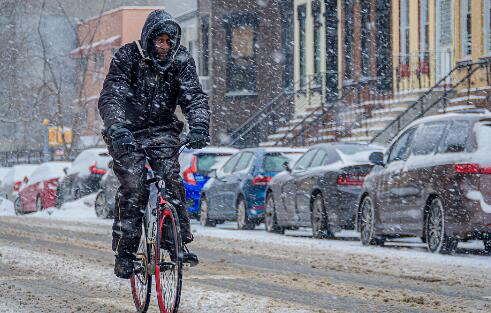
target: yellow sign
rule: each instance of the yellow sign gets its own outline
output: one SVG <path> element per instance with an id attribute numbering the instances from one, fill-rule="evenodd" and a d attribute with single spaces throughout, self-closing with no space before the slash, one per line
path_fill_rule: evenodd
<path id="1" fill-rule="evenodd" d="M 71 144 L 72 142 L 72 130 L 64 127 L 63 131 L 60 127 L 49 127 L 48 130 L 48 140 L 49 146 L 59 146 L 64 144 Z"/>

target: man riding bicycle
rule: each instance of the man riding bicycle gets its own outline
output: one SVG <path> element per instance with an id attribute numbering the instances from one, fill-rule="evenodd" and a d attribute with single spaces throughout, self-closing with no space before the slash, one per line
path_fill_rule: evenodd
<path id="1" fill-rule="evenodd" d="M 114 162 L 113 169 L 121 184 L 117 194 L 113 230 L 112 248 L 115 253 L 115 276 L 129 280 L 133 271 L 133 263 L 140 240 L 143 214 L 149 198 L 149 190 L 146 184 L 147 172 L 145 167 L 146 155 L 138 146 L 179 145 L 179 137 L 184 125 L 175 115 L 176 105 L 180 106 L 188 122 L 190 131 L 187 136 L 188 148 L 201 149 L 209 143 L 209 123 L 210 115 L 207 96 L 202 90 L 196 71 L 195 63 L 189 52 L 180 44 L 181 28 L 165 10 L 155 10 L 149 14 L 143 27 L 140 40 L 124 45 L 115 53 L 103 86 L 98 105 L 100 114 L 105 126 L 103 134 Z M 193 239 L 188 215 L 185 206 L 185 190 L 180 174 L 178 158 L 173 148 L 153 148 L 147 150 L 151 168 L 164 179 L 167 192 L 166 196 L 177 210 L 183 244 L 190 243 Z M 196 255 L 188 252 L 184 254 L 184 261 L 197 263 Z"/>

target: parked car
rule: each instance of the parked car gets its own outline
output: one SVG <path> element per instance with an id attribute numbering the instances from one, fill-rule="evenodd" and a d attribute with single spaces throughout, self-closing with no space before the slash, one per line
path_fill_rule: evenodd
<path id="1" fill-rule="evenodd" d="M 27 164 L 21 164 L 11 167 L 10 169 L 5 175 L 2 185 L 2 195 L 7 199 L 15 203 L 18 193 L 25 185 L 29 177 L 39 165 Z"/>
<path id="2" fill-rule="evenodd" d="M 30 178 L 28 178 L 27 184 L 19 193 L 19 205 L 16 209 L 16 214 L 22 214 L 31 212 L 40 211 L 46 208 L 53 207 L 56 205 L 56 191 L 59 179 L 65 176 L 64 169 L 70 167 L 70 162 L 48 162 L 40 165 L 32 174 Z"/>
<path id="3" fill-rule="evenodd" d="M 100 181 L 102 177 L 108 170 L 108 163 L 112 159 L 105 148 L 92 148 L 83 151 L 76 157 L 71 166 L 66 172 L 67 175 L 60 181 L 57 190 L 57 207 L 61 207 L 62 204 L 68 201 L 72 201 L 98 191 L 100 187 Z"/>
<path id="4" fill-rule="evenodd" d="M 179 162 L 181 166 L 181 173 L 186 191 L 186 204 L 190 216 L 199 217 L 199 196 L 202 188 L 209 179 L 209 174 L 210 170 L 223 164 L 228 158 L 239 150 L 231 148 L 225 148 L 208 147 L 198 150 L 186 149 L 182 152 L 179 158 Z M 95 206 L 95 211 L 97 216 L 103 218 L 113 217 L 115 205 L 115 195 L 120 184 L 112 169 L 102 177 L 100 184 L 101 187 L 96 197 Z"/>
<path id="5" fill-rule="evenodd" d="M 252 229 L 264 219 L 265 192 L 267 185 L 273 176 L 283 170 L 283 163 L 294 161 L 304 153 L 307 149 L 271 148 L 251 148 L 242 150 L 233 156 L 219 169 L 214 171 L 210 174 L 211 178 L 203 188 L 200 198 L 200 223 L 205 226 L 213 226 L 224 221 L 237 221 L 238 229 Z"/>
<path id="6" fill-rule="evenodd" d="M 6 176 L 6 175 L 10 169 L 10 167 L 0 167 L 0 189 L 3 183 L 3 181 Z M 2 195 L 3 197 L 3 194 Z"/>
<path id="7" fill-rule="evenodd" d="M 333 237 L 335 231 L 342 229 L 354 229 L 359 197 L 364 178 L 370 171 L 373 166 L 369 160 L 370 153 L 376 151 L 383 151 L 381 147 L 363 144 L 320 144 L 312 147 L 291 167 L 285 164 L 287 170 L 275 176 L 268 185 L 266 196 L 265 228 L 269 232 L 283 233 L 286 228 L 311 227 L 315 238 Z"/>
<path id="8" fill-rule="evenodd" d="M 118 179 L 113 172 L 112 167 L 113 161 L 110 161 L 108 165 L 109 165 L 109 170 L 102 177 L 100 181 L 100 189 L 97 194 L 94 205 L 95 212 L 97 217 L 102 218 L 110 218 L 114 216 L 115 202 L 115 197 L 120 184 Z"/>
<path id="9" fill-rule="evenodd" d="M 209 179 L 209 174 L 212 169 L 221 167 L 231 156 L 239 151 L 238 149 L 230 148 L 207 147 L 199 150 L 188 150 L 182 153 L 179 158 L 179 162 L 181 167 L 181 173 L 186 191 L 186 206 L 191 217 L 199 218 L 200 205 L 200 195 L 203 187 Z"/>
<path id="10" fill-rule="evenodd" d="M 359 229 L 361 233 L 361 241 L 364 245 L 381 244 L 388 238 L 407 236 L 421 237 L 427 245 L 429 251 L 439 253 L 453 253 L 459 241 L 469 239 L 483 239 L 487 252 L 491 252 L 491 158 L 491 114 L 454 113 L 420 119 L 410 125 L 397 136 L 385 154 L 378 152 L 373 153 L 370 158 L 376 165 L 365 180 L 359 208 Z"/>

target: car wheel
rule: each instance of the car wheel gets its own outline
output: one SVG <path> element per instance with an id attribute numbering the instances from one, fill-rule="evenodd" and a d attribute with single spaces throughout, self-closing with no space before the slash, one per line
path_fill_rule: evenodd
<path id="1" fill-rule="evenodd" d="M 110 210 L 107 204 L 105 193 L 105 192 L 101 190 L 97 195 L 95 201 L 94 207 L 95 211 L 97 217 L 105 219 L 110 217 Z"/>
<path id="2" fill-rule="evenodd" d="M 285 229 L 277 224 L 277 220 L 274 201 L 274 198 L 272 193 L 267 194 L 266 202 L 265 223 L 265 225 L 266 231 L 274 233 L 278 233 L 283 234 Z"/>
<path id="3" fill-rule="evenodd" d="M 431 203 L 426 217 L 425 228 L 427 240 L 427 246 L 429 251 L 433 253 L 450 254 L 454 254 L 458 244 L 458 240 L 447 235 L 446 231 L 445 214 L 442 202 L 439 198 L 434 198 Z"/>
<path id="4" fill-rule="evenodd" d="M 14 209 L 15 213 L 17 216 L 22 215 L 24 214 L 21 207 L 21 202 L 20 197 L 16 197 L 16 199 L 14 201 Z"/>
<path id="5" fill-rule="evenodd" d="M 61 186 L 62 185 L 59 185 L 56 190 L 56 196 L 55 194 L 56 202 L 56 208 L 59 209 L 60 209 L 63 204 L 63 190 Z"/>
<path id="6" fill-rule="evenodd" d="M 363 199 L 360 210 L 360 239 L 363 245 L 367 246 L 370 245 L 383 245 L 385 240 L 382 238 L 377 238 L 375 235 L 375 211 L 372 198 L 368 196 Z"/>
<path id="7" fill-rule="evenodd" d="M 332 238 L 335 236 L 331 230 L 328 225 L 324 203 L 323 197 L 318 193 L 314 198 L 312 202 L 311 213 L 311 221 L 313 236 L 315 238 Z"/>
<path id="8" fill-rule="evenodd" d="M 209 219 L 208 216 L 208 207 L 207 200 L 203 195 L 200 200 L 200 223 L 202 226 L 209 227 L 215 227 L 216 225 L 215 221 Z"/>
<path id="9" fill-rule="evenodd" d="M 74 189 L 73 194 L 73 199 L 76 200 L 80 199 L 81 197 L 81 190 L 79 188 L 75 188 L 77 189 Z"/>
<path id="10" fill-rule="evenodd" d="M 483 241 L 485 250 L 488 255 L 491 255 L 491 239 L 486 239 Z"/>
<path id="11" fill-rule="evenodd" d="M 256 227 L 254 221 L 251 221 L 248 216 L 247 211 L 246 203 L 243 197 L 241 196 L 238 201 L 237 204 L 237 225 L 238 229 L 245 230 L 252 230 Z"/>
<path id="12" fill-rule="evenodd" d="M 39 212 L 40 212 L 44 209 L 42 203 L 42 199 L 40 195 L 38 195 L 36 199 L 36 211 Z"/>

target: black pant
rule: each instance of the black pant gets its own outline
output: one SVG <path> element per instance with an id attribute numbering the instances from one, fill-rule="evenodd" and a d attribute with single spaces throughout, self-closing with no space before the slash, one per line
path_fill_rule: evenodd
<path id="1" fill-rule="evenodd" d="M 117 193 L 115 205 L 112 248 L 117 255 L 124 254 L 136 253 L 140 240 L 142 225 L 142 220 L 149 197 L 149 186 L 145 184 L 147 177 L 147 169 L 145 168 L 146 156 L 143 151 L 139 150 L 128 154 L 118 155 L 110 148 L 108 149 L 114 160 L 113 170 L 121 185 Z M 181 177 L 177 154 L 175 149 L 163 148 L 151 148 L 146 150 L 150 157 L 150 166 L 155 173 L 164 179 L 166 188 L 165 198 L 175 206 L 179 219 L 183 241 L 188 242 L 191 235 L 188 215 L 185 206 L 185 188 Z M 179 137 L 172 133 L 154 134 L 150 136 L 134 136 L 141 145 L 178 145 Z"/>

